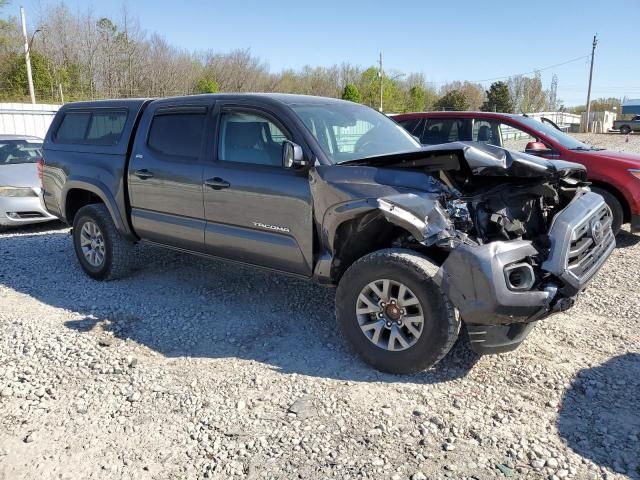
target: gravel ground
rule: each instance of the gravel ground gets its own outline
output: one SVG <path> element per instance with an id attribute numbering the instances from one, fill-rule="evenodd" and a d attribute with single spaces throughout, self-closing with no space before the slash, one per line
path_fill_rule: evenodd
<path id="1" fill-rule="evenodd" d="M 67 230 L 55 224 L 0 234 L 0 479 L 194 479 L 199 478 L 300 479 L 483 479 L 509 477 L 525 479 L 640 479 L 640 268 L 640 238 L 622 232 L 617 250 L 572 311 L 541 322 L 517 352 L 477 358 L 459 344 L 437 367 L 421 374 L 401 377 L 377 373 L 349 353 L 334 326 L 333 291 L 285 277 L 149 247 L 138 248 L 138 269 L 127 279 L 109 283 L 92 282 L 79 270 Z M 594 143 L 615 142 L 630 150 L 622 136 L 599 136 Z"/>

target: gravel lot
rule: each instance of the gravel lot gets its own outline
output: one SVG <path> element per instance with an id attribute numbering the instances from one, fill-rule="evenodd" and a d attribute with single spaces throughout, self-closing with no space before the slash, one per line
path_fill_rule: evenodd
<path id="1" fill-rule="evenodd" d="M 640 479 L 640 238 L 623 232 L 612 258 L 569 314 L 561 314 L 539 324 L 522 347 L 514 353 L 478 358 L 459 345 L 436 368 L 418 375 L 401 377 L 374 372 L 349 353 L 334 327 L 333 291 L 289 278 L 149 247 L 138 248 L 138 269 L 126 280 L 107 283 L 92 282 L 82 273 L 74 257 L 68 229 L 52 224 L 0 234 L 0 479 L 194 479 L 198 478 L 305 479 L 339 478 L 404 479 L 480 479 L 510 477 L 524 479 Z M 640 136 L 598 135 L 592 143 L 640 152 Z"/>

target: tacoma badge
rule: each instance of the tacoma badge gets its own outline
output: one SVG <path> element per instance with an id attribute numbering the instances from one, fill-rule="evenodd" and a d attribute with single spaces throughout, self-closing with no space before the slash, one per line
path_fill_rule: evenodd
<path id="1" fill-rule="evenodd" d="M 254 226 L 262 228 L 280 232 L 289 233 L 290 229 L 286 227 L 283 227 L 274 225 L 270 225 L 259 222 L 252 222 Z"/>

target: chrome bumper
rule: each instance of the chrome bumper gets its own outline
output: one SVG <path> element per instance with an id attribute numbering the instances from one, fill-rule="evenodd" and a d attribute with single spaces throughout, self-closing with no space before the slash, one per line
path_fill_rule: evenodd
<path id="1" fill-rule="evenodd" d="M 543 270 L 552 273 L 577 292 L 583 289 L 601 267 L 610 255 L 615 247 L 615 237 L 611 229 L 612 221 L 612 212 L 601 196 L 593 192 L 587 192 L 572 201 L 569 205 L 554 218 L 549 233 L 551 245 L 549 256 L 541 266 Z"/>

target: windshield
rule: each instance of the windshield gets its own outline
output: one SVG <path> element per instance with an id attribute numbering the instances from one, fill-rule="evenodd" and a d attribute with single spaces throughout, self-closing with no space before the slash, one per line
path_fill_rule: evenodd
<path id="1" fill-rule="evenodd" d="M 413 150 L 420 147 L 419 143 L 395 122 L 384 115 L 368 107 L 353 103 L 347 103 L 332 102 L 325 104 L 295 104 L 292 108 L 318 142 L 328 159 L 333 163 L 340 163 L 375 156 Z"/>
<path id="2" fill-rule="evenodd" d="M 42 143 L 28 140 L 0 140 L 0 165 L 11 164 L 36 163 L 41 156 Z"/>
<path id="3" fill-rule="evenodd" d="M 569 135 L 558 130 L 552 126 L 546 123 L 543 123 L 532 118 L 522 116 L 524 117 L 518 117 L 518 121 L 523 123 L 533 130 L 538 132 L 554 140 L 565 148 L 572 150 L 596 150 L 596 148 L 590 145 L 580 141 Z"/>

